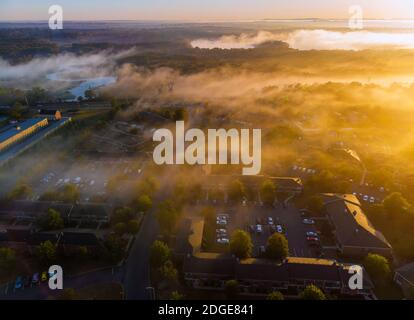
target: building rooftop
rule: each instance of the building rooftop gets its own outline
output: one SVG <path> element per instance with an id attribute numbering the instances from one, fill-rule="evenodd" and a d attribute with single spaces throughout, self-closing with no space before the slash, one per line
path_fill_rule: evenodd
<path id="1" fill-rule="evenodd" d="M 357 197 L 351 194 L 340 195 L 338 194 L 323 194 L 326 210 L 332 221 L 335 226 L 337 239 L 340 244 L 344 246 L 369 247 L 376 248 L 391 248 L 391 246 L 382 233 L 375 229 L 362 210 L 361 205 Z"/>
<path id="2" fill-rule="evenodd" d="M 407 264 L 402 266 L 395 270 L 396 273 L 400 275 L 413 286 L 414 286 L 414 262 Z"/>
<path id="3" fill-rule="evenodd" d="M 20 132 L 29 128 L 44 120 L 44 118 L 36 118 L 32 119 L 29 119 L 22 122 L 16 124 L 11 128 L 1 133 L 0 134 L 0 143 L 1 143 L 7 140 Z M 17 128 L 19 127 L 20 129 Z"/>

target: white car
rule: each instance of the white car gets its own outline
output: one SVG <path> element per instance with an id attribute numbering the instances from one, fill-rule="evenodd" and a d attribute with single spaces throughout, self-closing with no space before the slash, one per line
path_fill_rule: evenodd
<path id="1" fill-rule="evenodd" d="M 281 225 L 277 225 L 276 227 L 276 231 L 279 233 L 283 233 L 283 229 Z"/>
<path id="2" fill-rule="evenodd" d="M 375 203 L 375 198 L 371 196 L 369 200 L 370 203 Z"/>
<path id="3" fill-rule="evenodd" d="M 218 240 L 217 238 L 217 243 L 222 244 L 227 244 L 229 243 L 229 239 L 227 238 L 219 238 Z"/>
<path id="4" fill-rule="evenodd" d="M 273 225 L 274 224 L 273 219 L 272 217 L 268 217 L 268 219 L 267 220 L 269 225 Z"/>
<path id="5" fill-rule="evenodd" d="M 309 237 L 318 237 L 318 234 L 317 233 L 312 231 L 308 231 L 307 233 L 306 231 L 306 236 Z"/>
<path id="6" fill-rule="evenodd" d="M 256 228 L 255 229 L 257 233 L 262 233 L 263 229 L 262 230 L 262 225 L 258 225 L 260 224 L 256 225 Z"/>
<path id="7" fill-rule="evenodd" d="M 311 219 L 303 219 L 303 223 L 306 224 L 311 225 L 315 224 L 315 221 Z"/>

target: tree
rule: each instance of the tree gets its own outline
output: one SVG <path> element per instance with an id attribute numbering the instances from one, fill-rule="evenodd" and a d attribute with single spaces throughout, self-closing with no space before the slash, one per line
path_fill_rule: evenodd
<path id="1" fill-rule="evenodd" d="M 237 297 L 240 290 L 239 284 L 237 280 L 227 280 L 225 284 L 225 292 L 228 299 L 233 299 Z"/>
<path id="2" fill-rule="evenodd" d="M 177 282 L 178 275 L 178 271 L 177 270 L 174 266 L 172 262 L 169 260 L 168 260 L 160 267 L 159 271 L 162 278 L 170 282 L 174 282 L 173 283 Z"/>
<path id="3" fill-rule="evenodd" d="M 389 217 L 401 217 L 402 214 L 406 213 L 411 206 L 409 202 L 403 197 L 401 193 L 397 192 L 394 192 L 387 196 L 383 201 L 383 205 L 386 212 Z"/>
<path id="4" fill-rule="evenodd" d="M 37 250 L 37 256 L 41 263 L 45 265 L 48 265 L 54 262 L 56 258 L 56 248 L 54 244 L 50 241 L 48 240 L 40 244 L 39 248 Z"/>
<path id="5" fill-rule="evenodd" d="M 160 203 L 156 216 L 157 219 L 160 227 L 161 232 L 165 235 L 171 235 L 172 232 L 175 226 L 178 215 L 177 209 L 175 207 L 171 201 L 167 200 L 161 203 Z"/>
<path id="6" fill-rule="evenodd" d="M 140 181 L 137 185 L 135 189 L 136 189 L 136 193 L 141 194 L 145 194 L 151 196 L 157 191 L 159 187 L 159 183 L 157 179 L 155 177 L 149 176 L 145 178 L 145 179 Z"/>
<path id="7" fill-rule="evenodd" d="M 177 291 L 173 291 L 171 294 L 170 300 L 182 300 L 186 297 L 185 296 Z"/>
<path id="8" fill-rule="evenodd" d="M 57 191 L 53 190 L 49 190 L 42 194 L 39 199 L 41 201 L 59 201 L 61 197 L 60 193 Z"/>
<path id="9" fill-rule="evenodd" d="M 267 205 L 272 205 L 276 197 L 276 188 L 275 184 L 271 181 L 269 180 L 267 180 L 263 182 L 261 186 L 260 191 L 261 200 Z"/>
<path id="10" fill-rule="evenodd" d="M 213 188 L 209 190 L 209 198 L 210 200 L 223 201 L 224 199 L 224 194 L 222 190 L 216 187 L 213 187 Z"/>
<path id="11" fill-rule="evenodd" d="M 385 281 L 389 280 L 391 275 L 391 271 L 389 263 L 387 259 L 381 255 L 369 253 L 364 260 L 364 265 L 367 271 L 374 280 L 381 280 Z"/>
<path id="12" fill-rule="evenodd" d="M 236 201 L 234 202 L 240 201 L 246 196 L 246 192 L 245 188 L 243 184 L 240 180 L 235 180 L 231 182 L 228 187 L 228 191 L 229 199 L 232 201 Z"/>
<path id="13" fill-rule="evenodd" d="M 104 245 L 106 249 L 107 259 L 112 262 L 117 262 L 123 257 L 125 249 L 125 245 L 121 238 L 119 236 L 115 235 L 111 235 L 104 241 Z"/>
<path id="14" fill-rule="evenodd" d="M 111 223 L 114 225 L 121 222 L 124 223 L 126 223 L 134 218 L 134 213 L 132 209 L 128 207 L 123 207 L 115 210 L 115 211 L 111 218 Z"/>
<path id="15" fill-rule="evenodd" d="M 16 259 L 15 252 L 13 249 L 9 248 L 0 248 L 0 272 L 3 272 L 8 273 L 15 269 L 16 263 Z"/>
<path id="16" fill-rule="evenodd" d="M 85 246 L 80 246 L 77 251 L 76 256 L 78 258 L 81 260 L 85 260 L 88 256 L 89 252 L 88 253 L 88 248 Z"/>
<path id="17" fill-rule="evenodd" d="M 19 184 L 10 192 L 9 193 L 7 197 L 10 200 L 16 200 L 25 199 L 29 197 L 32 194 L 32 190 L 30 186 L 26 184 Z"/>
<path id="18" fill-rule="evenodd" d="M 171 256 L 171 252 L 167 244 L 158 240 L 155 240 L 152 245 L 150 249 L 150 265 L 154 268 L 159 268 L 165 264 L 170 258 Z"/>
<path id="19" fill-rule="evenodd" d="M 267 243 L 266 252 L 266 256 L 271 259 L 276 259 L 281 260 L 287 257 L 289 252 L 288 243 L 287 238 L 283 235 L 278 233 L 274 233 L 268 238 Z"/>
<path id="20" fill-rule="evenodd" d="M 253 246 L 252 241 L 250 235 L 246 232 L 242 230 L 236 230 L 233 234 L 231 238 L 230 245 L 230 250 L 234 255 L 240 259 L 250 258 L 252 250 Z"/>
<path id="21" fill-rule="evenodd" d="M 322 210 L 323 210 L 324 204 L 322 197 L 317 195 L 316 195 L 309 197 L 307 200 L 307 207 L 312 213 L 321 214 Z"/>
<path id="22" fill-rule="evenodd" d="M 284 297 L 282 293 L 278 291 L 274 291 L 270 293 L 269 293 L 266 298 L 266 300 L 284 300 Z"/>
<path id="23" fill-rule="evenodd" d="M 127 227 L 125 223 L 124 222 L 121 222 L 117 223 L 114 227 L 114 229 L 115 233 L 119 236 L 123 236 L 121 235 L 125 234 Z"/>
<path id="24" fill-rule="evenodd" d="M 326 297 L 324 293 L 316 286 L 311 284 L 312 285 L 308 285 L 300 295 L 300 298 L 303 300 L 326 300 Z"/>
<path id="25" fill-rule="evenodd" d="M 55 230 L 62 229 L 64 226 L 64 222 L 59 212 L 51 208 L 49 208 L 46 214 L 40 216 L 37 222 L 37 225 L 43 230 Z"/>
<path id="26" fill-rule="evenodd" d="M 61 200 L 65 202 L 74 203 L 78 201 L 80 197 L 80 192 L 75 184 L 66 184 L 63 189 L 61 195 Z"/>
<path id="27" fill-rule="evenodd" d="M 152 206 L 152 202 L 151 198 L 147 195 L 146 194 L 142 194 L 135 200 L 134 204 L 136 208 L 139 212 L 145 212 L 151 208 Z"/>
<path id="28" fill-rule="evenodd" d="M 128 233 L 132 234 L 136 234 L 139 230 L 139 228 L 140 224 L 138 220 L 130 220 L 127 225 L 127 229 Z"/>

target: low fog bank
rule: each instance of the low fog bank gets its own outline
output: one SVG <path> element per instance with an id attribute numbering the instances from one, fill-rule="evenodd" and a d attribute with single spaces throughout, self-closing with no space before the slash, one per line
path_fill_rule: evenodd
<path id="1" fill-rule="evenodd" d="M 276 33 L 265 31 L 260 31 L 256 34 L 249 34 L 243 33 L 239 35 L 228 35 L 213 39 L 199 39 L 191 41 L 192 48 L 211 49 L 217 48 L 224 49 L 251 49 L 266 42 L 281 41 L 288 43 L 289 47 L 293 49 L 304 50 L 361 50 L 377 48 L 410 49 L 414 49 L 414 33 L 388 32 L 356 31 L 342 32 L 320 29 L 316 30 L 298 30 L 287 33 Z"/>
<path id="2" fill-rule="evenodd" d="M 134 54 L 137 52 L 135 48 L 119 52 L 115 52 L 108 50 L 92 54 L 78 55 L 69 53 L 61 54 L 46 58 L 36 58 L 26 63 L 13 65 L 0 57 L 0 85 L 5 86 L 23 88 L 29 88 L 33 86 L 38 86 L 56 88 L 66 85 L 73 81 L 80 81 L 93 78 L 107 76 L 113 73 L 117 60 Z"/>

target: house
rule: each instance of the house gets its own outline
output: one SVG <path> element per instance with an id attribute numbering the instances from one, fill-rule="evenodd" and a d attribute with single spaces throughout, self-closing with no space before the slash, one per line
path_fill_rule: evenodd
<path id="1" fill-rule="evenodd" d="M 53 209 L 60 213 L 65 222 L 75 222 L 79 223 L 83 221 L 91 222 L 100 222 L 107 223 L 109 220 L 109 215 L 108 208 L 102 204 L 84 203 L 76 204 L 48 201 L 15 200 L 17 201 L 9 201 L 0 203 L 0 216 L 2 218 L 35 220 L 50 209 Z"/>
<path id="2" fill-rule="evenodd" d="M 300 194 L 303 190 L 303 184 L 301 178 L 297 177 L 276 177 L 261 175 L 254 175 L 250 176 L 246 175 L 206 175 L 206 183 L 209 187 L 214 186 L 220 185 L 225 186 L 230 182 L 237 179 L 245 184 L 257 189 L 259 189 L 262 183 L 267 180 L 273 181 L 277 187 L 277 191 L 287 193 Z"/>
<path id="3" fill-rule="evenodd" d="M 13 249 L 17 251 L 24 251 L 26 248 L 26 241 L 27 239 L 30 234 L 30 228 L 26 227 L 14 226 L 13 227 L 2 230 L 0 230 L 0 247 L 8 247 Z"/>
<path id="4" fill-rule="evenodd" d="M 61 232 L 58 245 L 63 250 L 64 254 L 69 255 L 78 253 L 81 247 L 83 247 L 87 249 L 88 254 L 98 254 L 101 248 L 101 244 L 100 242 L 94 233 L 80 232 Z"/>
<path id="5" fill-rule="evenodd" d="M 405 297 L 408 299 L 414 299 L 414 262 L 407 264 L 395 270 L 394 279 L 395 283 L 397 283 L 401 288 Z"/>
<path id="6" fill-rule="evenodd" d="M 62 117 L 61 113 L 59 110 L 53 109 L 40 109 L 39 112 L 39 116 L 44 117 L 42 118 L 46 118 L 49 120 L 60 120 Z"/>
<path id="7" fill-rule="evenodd" d="M 189 256 L 185 258 L 183 266 L 184 280 L 188 286 L 195 289 L 214 290 L 223 290 L 227 281 L 233 279 L 237 280 L 240 286 L 241 293 L 245 295 L 265 295 L 274 291 L 279 291 L 288 296 L 295 297 L 299 295 L 307 285 L 313 284 L 319 287 L 326 293 L 340 296 L 343 295 L 364 298 L 373 298 L 372 290 L 374 286 L 367 273 L 364 270 L 363 283 L 363 290 L 351 290 L 348 283 L 351 276 L 348 265 L 329 259 L 304 258 L 300 257 L 289 257 L 282 262 L 278 262 L 266 259 L 258 259 L 252 258 L 239 261 L 238 259 L 223 255 L 208 253 L 202 253 L 195 256 Z"/>
<path id="8" fill-rule="evenodd" d="M 338 248 L 344 256 L 363 258 L 369 253 L 375 253 L 392 259 L 392 248 L 390 244 L 383 235 L 382 233 L 375 229 L 362 210 L 361 205 L 357 197 L 351 194 L 323 194 L 324 206 L 329 220 L 334 229 L 333 232 L 336 238 Z"/>
<path id="9" fill-rule="evenodd" d="M 33 232 L 28 235 L 26 239 L 26 243 L 28 251 L 32 254 L 34 254 L 41 244 L 49 240 L 55 247 L 66 255 L 70 255 L 78 253 L 81 247 L 85 247 L 90 254 L 98 254 L 102 246 L 99 240 L 94 233 L 82 232 L 61 232 L 52 231 L 48 232 Z"/>

